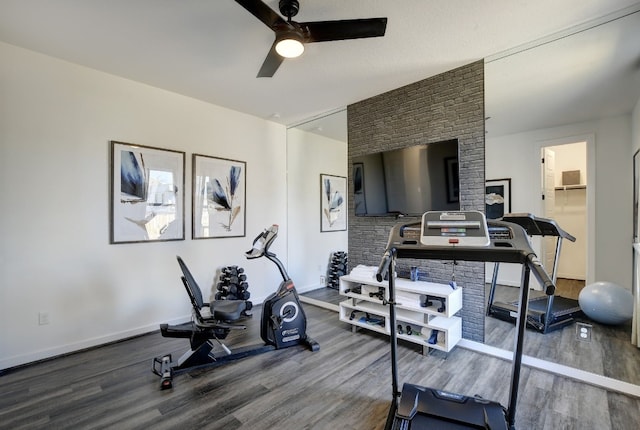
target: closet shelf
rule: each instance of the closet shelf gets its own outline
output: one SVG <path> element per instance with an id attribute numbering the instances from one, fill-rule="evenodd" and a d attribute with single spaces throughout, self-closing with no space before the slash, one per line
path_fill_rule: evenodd
<path id="1" fill-rule="evenodd" d="M 586 189 L 587 188 L 586 184 L 579 184 L 575 185 L 570 185 L 555 187 L 555 189 L 556 191 L 560 190 L 562 191 L 567 190 L 571 190 Z"/>

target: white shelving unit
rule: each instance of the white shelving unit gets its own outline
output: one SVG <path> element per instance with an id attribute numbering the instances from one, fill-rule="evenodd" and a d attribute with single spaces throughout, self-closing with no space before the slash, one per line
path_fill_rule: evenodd
<path id="1" fill-rule="evenodd" d="M 421 345 L 425 354 L 432 348 L 448 352 L 458 343 L 462 334 L 462 322 L 460 317 L 454 316 L 462 307 L 462 288 L 452 289 L 449 285 L 419 281 L 412 281 L 402 278 L 395 279 L 396 298 L 396 315 L 397 323 L 401 328 L 398 332 L 398 338 Z M 339 316 L 340 320 L 352 325 L 355 332 L 358 327 L 390 335 L 389 316 L 389 306 L 383 304 L 383 298 L 388 301 L 388 281 L 379 282 L 372 278 L 349 275 L 340 277 L 339 293 L 348 298 L 339 304 L 340 311 Z M 437 342 L 429 343 L 433 330 L 437 330 Z M 426 295 L 431 303 L 425 307 L 421 306 Z M 440 298 L 444 299 L 444 310 L 443 303 Z"/>

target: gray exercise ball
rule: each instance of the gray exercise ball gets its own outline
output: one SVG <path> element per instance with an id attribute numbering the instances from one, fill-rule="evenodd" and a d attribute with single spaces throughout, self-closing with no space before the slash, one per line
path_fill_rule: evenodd
<path id="1" fill-rule="evenodd" d="M 578 298 L 579 304 L 583 312 L 590 318 L 597 322 L 605 324 L 614 325 L 622 324 L 632 318 L 633 312 L 633 296 L 630 291 L 614 283 L 605 281 L 599 281 L 586 286 L 581 291 Z"/>

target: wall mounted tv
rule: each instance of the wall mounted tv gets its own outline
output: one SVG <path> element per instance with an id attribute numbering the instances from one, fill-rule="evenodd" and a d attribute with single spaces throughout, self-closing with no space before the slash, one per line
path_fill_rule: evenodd
<path id="1" fill-rule="evenodd" d="M 395 215 L 418 216 L 430 210 L 460 210 L 459 192 L 458 139 L 418 145 L 356 157 L 352 158 L 353 166 L 355 216 L 376 216 Z"/>

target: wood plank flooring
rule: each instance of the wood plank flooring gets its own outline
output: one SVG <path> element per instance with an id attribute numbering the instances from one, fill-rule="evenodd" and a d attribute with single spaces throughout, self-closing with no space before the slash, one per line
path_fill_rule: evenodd
<path id="1" fill-rule="evenodd" d="M 631 322 L 618 326 L 609 326 L 592 321 L 585 317 L 578 320 L 592 326 L 592 342 L 577 341 L 575 324 L 543 335 L 531 329 L 527 331 L 525 354 L 534 357 L 598 374 L 634 384 L 640 386 L 640 349 L 631 344 Z M 490 317 L 485 319 L 485 343 L 502 349 L 513 351 L 515 327 L 512 323 Z M 577 299 L 580 290 L 584 285 L 584 281 L 558 279 L 558 295 L 569 298 Z M 323 288 L 302 294 L 306 296 L 329 303 L 337 304 L 344 299 L 337 290 Z M 508 303 L 518 300 L 519 289 L 498 285 L 496 291 L 496 300 Z M 531 291 L 531 297 L 543 295 L 543 292 Z M 488 284 L 486 290 L 486 298 L 490 292 Z"/>
<path id="2" fill-rule="evenodd" d="M 170 352 L 178 357 L 188 346 L 186 339 L 166 339 L 155 333 L 13 370 L 0 376 L 0 428 L 5 429 L 147 429 L 286 429 L 375 430 L 383 428 L 391 397 L 391 379 L 388 338 L 364 331 L 352 334 L 350 326 L 340 322 L 335 312 L 305 305 L 308 321 L 308 333 L 322 345 L 319 352 L 290 348 L 249 358 L 214 369 L 195 371 L 176 376 L 172 390 L 159 391 L 159 378 L 150 372 L 151 358 Z M 516 419 L 517 429 L 640 429 L 640 399 L 613 393 L 543 372 L 524 368 L 522 374 L 521 387 Z M 511 365 L 507 362 L 457 347 L 447 355 L 438 352 L 423 357 L 415 346 L 401 343 L 399 358 L 401 380 L 464 394 L 476 394 L 506 404 Z M 233 334 L 226 342 L 230 347 L 259 342 L 259 307 L 246 332 Z"/>
<path id="3" fill-rule="evenodd" d="M 321 288 L 307 292 L 301 294 L 301 296 L 310 298 L 332 304 L 337 306 L 340 302 L 345 300 L 345 297 L 340 295 L 338 290 L 326 287 L 327 288 Z"/>
<path id="4" fill-rule="evenodd" d="M 590 342 L 581 341 L 576 338 L 576 324 L 546 334 L 542 334 L 533 330 L 527 330 L 527 335 L 524 353 L 531 356 L 602 375 L 634 384 L 640 386 L 640 349 L 631 344 L 631 322 L 617 326 L 611 326 L 595 322 L 583 316 L 577 320 L 592 325 L 592 337 Z M 513 350 L 513 338 L 514 324 L 490 317 L 485 319 L 485 344 L 508 350 Z M 502 301 L 507 303 L 518 300 L 519 288 L 496 286 L 496 301 Z M 544 294 L 532 291 L 532 296 Z"/>

